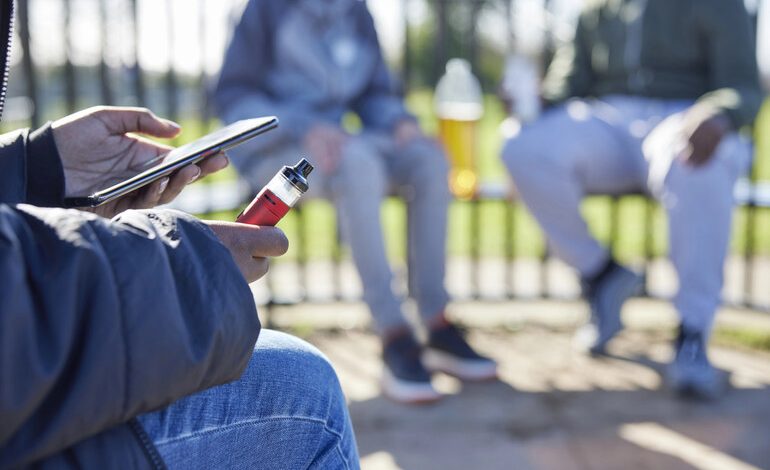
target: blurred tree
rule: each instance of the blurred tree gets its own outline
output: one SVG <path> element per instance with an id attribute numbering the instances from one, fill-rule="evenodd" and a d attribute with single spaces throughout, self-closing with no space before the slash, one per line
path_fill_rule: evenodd
<path id="1" fill-rule="evenodd" d="M 444 71 L 447 60 L 454 57 L 461 57 L 470 61 L 485 90 L 494 90 L 501 76 L 503 66 L 505 51 L 500 45 L 507 33 L 504 27 L 500 27 L 498 33 L 502 40 L 493 45 L 488 35 L 480 34 L 479 25 L 484 13 L 495 10 L 495 14 L 499 14 L 500 6 L 505 4 L 507 0 L 429 0 L 427 4 L 427 13 L 419 24 L 409 23 L 410 50 L 406 52 L 409 56 L 410 75 L 407 88 L 424 87 L 433 88 Z"/>

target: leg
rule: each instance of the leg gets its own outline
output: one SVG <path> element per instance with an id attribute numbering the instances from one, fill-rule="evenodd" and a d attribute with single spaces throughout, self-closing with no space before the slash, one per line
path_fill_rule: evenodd
<path id="1" fill-rule="evenodd" d="M 595 107 L 583 102 L 572 102 L 546 114 L 539 120 L 522 128 L 519 134 L 509 140 L 503 149 L 503 158 L 523 201 L 543 228 L 555 253 L 585 276 L 595 275 L 607 261 L 609 254 L 590 234 L 580 211 L 580 205 L 585 192 L 618 193 L 641 187 L 644 173 L 639 150 L 630 145 L 622 127 L 598 112 Z"/>
<path id="2" fill-rule="evenodd" d="M 711 161 L 699 168 L 692 168 L 682 164 L 675 153 L 670 151 L 673 145 L 656 147 L 670 150 L 650 155 L 651 165 L 650 186 L 657 189 L 656 194 L 667 211 L 669 223 L 670 256 L 679 277 L 679 290 L 674 301 L 675 305 L 681 316 L 684 327 L 689 330 L 702 332 L 707 335 L 711 328 L 715 311 L 719 305 L 723 279 L 723 267 L 728 247 L 734 202 L 733 191 L 736 179 L 747 171 L 751 156 L 750 145 L 737 135 L 730 135 L 723 140 Z M 660 125 L 662 132 L 672 132 L 676 135 L 681 127 L 681 115 L 674 115 Z M 654 167 L 661 170 L 653 172 Z M 650 139 L 658 136 L 651 134 Z"/>
<path id="3" fill-rule="evenodd" d="M 422 354 L 423 363 L 429 370 L 445 372 L 463 380 L 480 381 L 497 377 L 497 366 L 495 362 L 476 353 L 456 327 L 446 320 L 444 313 L 449 298 L 444 285 L 446 255 L 446 236 L 447 214 L 450 197 L 447 185 L 447 158 L 435 142 L 426 139 L 416 141 L 404 148 L 393 148 L 389 150 L 387 160 L 391 178 L 404 194 L 409 205 L 408 235 L 410 260 L 409 265 L 412 294 L 416 299 L 423 322 L 427 327 L 428 333 L 427 343 Z"/>
<path id="4" fill-rule="evenodd" d="M 681 318 L 681 328 L 675 344 L 676 355 L 668 369 L 667 378 L 669 384 L 677 393 L 698 398 L 713 398 L 720 394 L 724 384 L 708 360 L 706 349 L 715 313 L 719 305 L 723 279 L 723 266 L 727 251 L 734 203 L 733 190 L 736 179 L 748 169 L 750 158 L 750 145 L 735 134 L 723 139 L 709 162 L 697 169 L 681 163 L 674 138 L 682 135 L 682 114 L 677 114 L 662 122 L 644 144 L 650 160 L 650 187 L 656 192 L 667 212 L 669 221 L 670 255 L 679 279 L 679 290 L 674 301 Z"/>
<path id="5" fill-rule="evenodd" d="M 408 205 L 408 220 L 409 262 L 411 295 L 416 299 L 420 315 L 425 323 L 429 324 L 444 311 L 449 298 L 444 283 L 445 276 L 447 216 L 450 196 L 447 185 L 448 164 L 445 156 L 436 143 L 430 140 L 418 140 L 402 149 L 392 149 L 388 152 L 387 163 L 390 177 L 406 200 Z"/>
<path id="6" fill-rule="evenodd" d="M 162 410 L 141 416 L 139 420 L 169 468 L 257 468 L 272 469 L 297 468 L 342 469 L 358 468 L 358 458 L 355 440 L 346 405 L 335 373 L 325 357 L 313 347 L 297 339 L 281 333 L 265 330 L 260 337 L 251 360 L 241 379 L 179 400 Z"/>
<path id="7" fill-rule="evenodd" d="M 342 158 L 336 170 L 330 174 L 325 174 L 320 168 L 312 173 L 310 183 L 310 189 L 306 197 L 330 197 L 337 208 L 344 236 L 350 244 L 354 262 L 361 278 L 364 289 L 364 299 L 371 311 L 377 328 L 380 333 L 393 329 L 405 328 L 407 324 L 401 310 L 401 303 L 391 289 L 392 273 L 387 259 L 379 215 L 382 200 L 386 192 L 387 178 L 380 151 L 368 138 L 354 137 L 345 147 Z M 243 168 L 252 187 L 257 189 L 266 184 L 283 165 L 294 165 L 305 151 L 295 144 L 273 149 L 269 157 L 263 158 L 259 163 Z M 259 160 L 258 156 L 251 155 L 251 161 Z M 233 160 L 242 164 L 248 159 Z"/>
<path id="8" fill-rule="evenodd" d="M 401 309 L 401 303 L 392 290 L 392 272 L 386 255 L 380 215 L 381 204 L 387 189 L 387 175 L 381 152 L 371 140 L 361 135 L 351 139 L 344 149 L 342 159 L 335 173 L 329 177 L 329 188 L 336 205 L 344 234 L 350 244 L 352 255 L 363 284 L 365 301 L 372 312 L 378 331 L 382 334 L 407 327 L 407 323 Z"/>
<path id="9" fill-rule="evenodd" d="M 557 255 L 578 270 L 583 280 L 584 295 L 591 306 L 591 322 L 578 332 L 575 343 L 579 349 L 602 354 L 607 344 L 622 327 L 620 312 L 624 301 L 636 292 L 640 283 L 640 277 L 613 262 L 609 253 L 590 234 L 579 209 L 584 192 L 617 193 L 640 187 L 643 182 L 644 162 L 638 145 L 628 133 L 628 123 L 638 116 L 646 117 L 643 107 L 635 106 L 635 102 L 623 103 L 623 112 L 599 102 L 592 105 L 577 101 L 546 114 L 542 119 L 526 127 L 506 145 L 503 157 L 515 182 L 522 199 L 540 223 Z"/>

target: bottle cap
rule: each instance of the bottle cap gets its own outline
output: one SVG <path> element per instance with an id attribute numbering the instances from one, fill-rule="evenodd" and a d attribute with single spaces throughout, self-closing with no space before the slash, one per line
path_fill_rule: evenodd
<path id="1" fill-rule="evenodd" d="M 294 186 L 303 193 L 307 191 L 309 187 L 307 177 L 313 170 L 314 168 L 307 159 L 303 158 L 293 167 L 283 166 L 282 175 Z"/>
<path id="2" fill-rule="evenodd" d="M 470 63 L 463 59 L 454 58 L 448 61 L 446 68 L 446 73 L 442 76 L 437 85 L 434 97 L 435 110 L 439 118 L 463 121 L 474 121 L 480 119 L 483 113 L 483 97 L 480 85 L 477 78 L 472 73 Z"/>

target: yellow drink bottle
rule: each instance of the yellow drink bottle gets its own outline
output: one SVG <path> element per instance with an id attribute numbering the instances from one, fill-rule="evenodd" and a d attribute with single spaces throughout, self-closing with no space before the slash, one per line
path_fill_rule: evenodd
<path id="1" fill-rule="evenodd" d="M 435 108 L 439 123 L 439 136 L 445 148 L 450 163 L 449 188 L 456 198 L 469 199 L 475 196 L 478 185 L 477 158 L 477 141 L 478 123 L 483 113 L 483 109 L 481 88 L 478 81 L 471 71 L 470 63 L 462 59 L 451 59 L 447 64 L 445 73 L 440 79 L 435 92 Z"/>

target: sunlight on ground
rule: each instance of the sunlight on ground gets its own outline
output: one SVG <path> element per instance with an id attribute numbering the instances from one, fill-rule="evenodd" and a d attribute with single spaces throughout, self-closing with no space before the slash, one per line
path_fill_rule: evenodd
<path id="1" fill-rule="evenodd" d="M 748 464 L 718 450 L 698 442 L 656 423 L 642 423 L 628 424 L 621 426 L 619 433 L 622 438 L 645 449 L 675 457 L 700 470 L 759 470 L 758 467 Z"/>
<path id="2" fill-rule="evenodd" d="M 391 454 L 386 452 L 377 452 L 366 456 L 362 456 L 361 461 L 361 467 L 365 470 L 396 470 L 400 469 Z"/>

